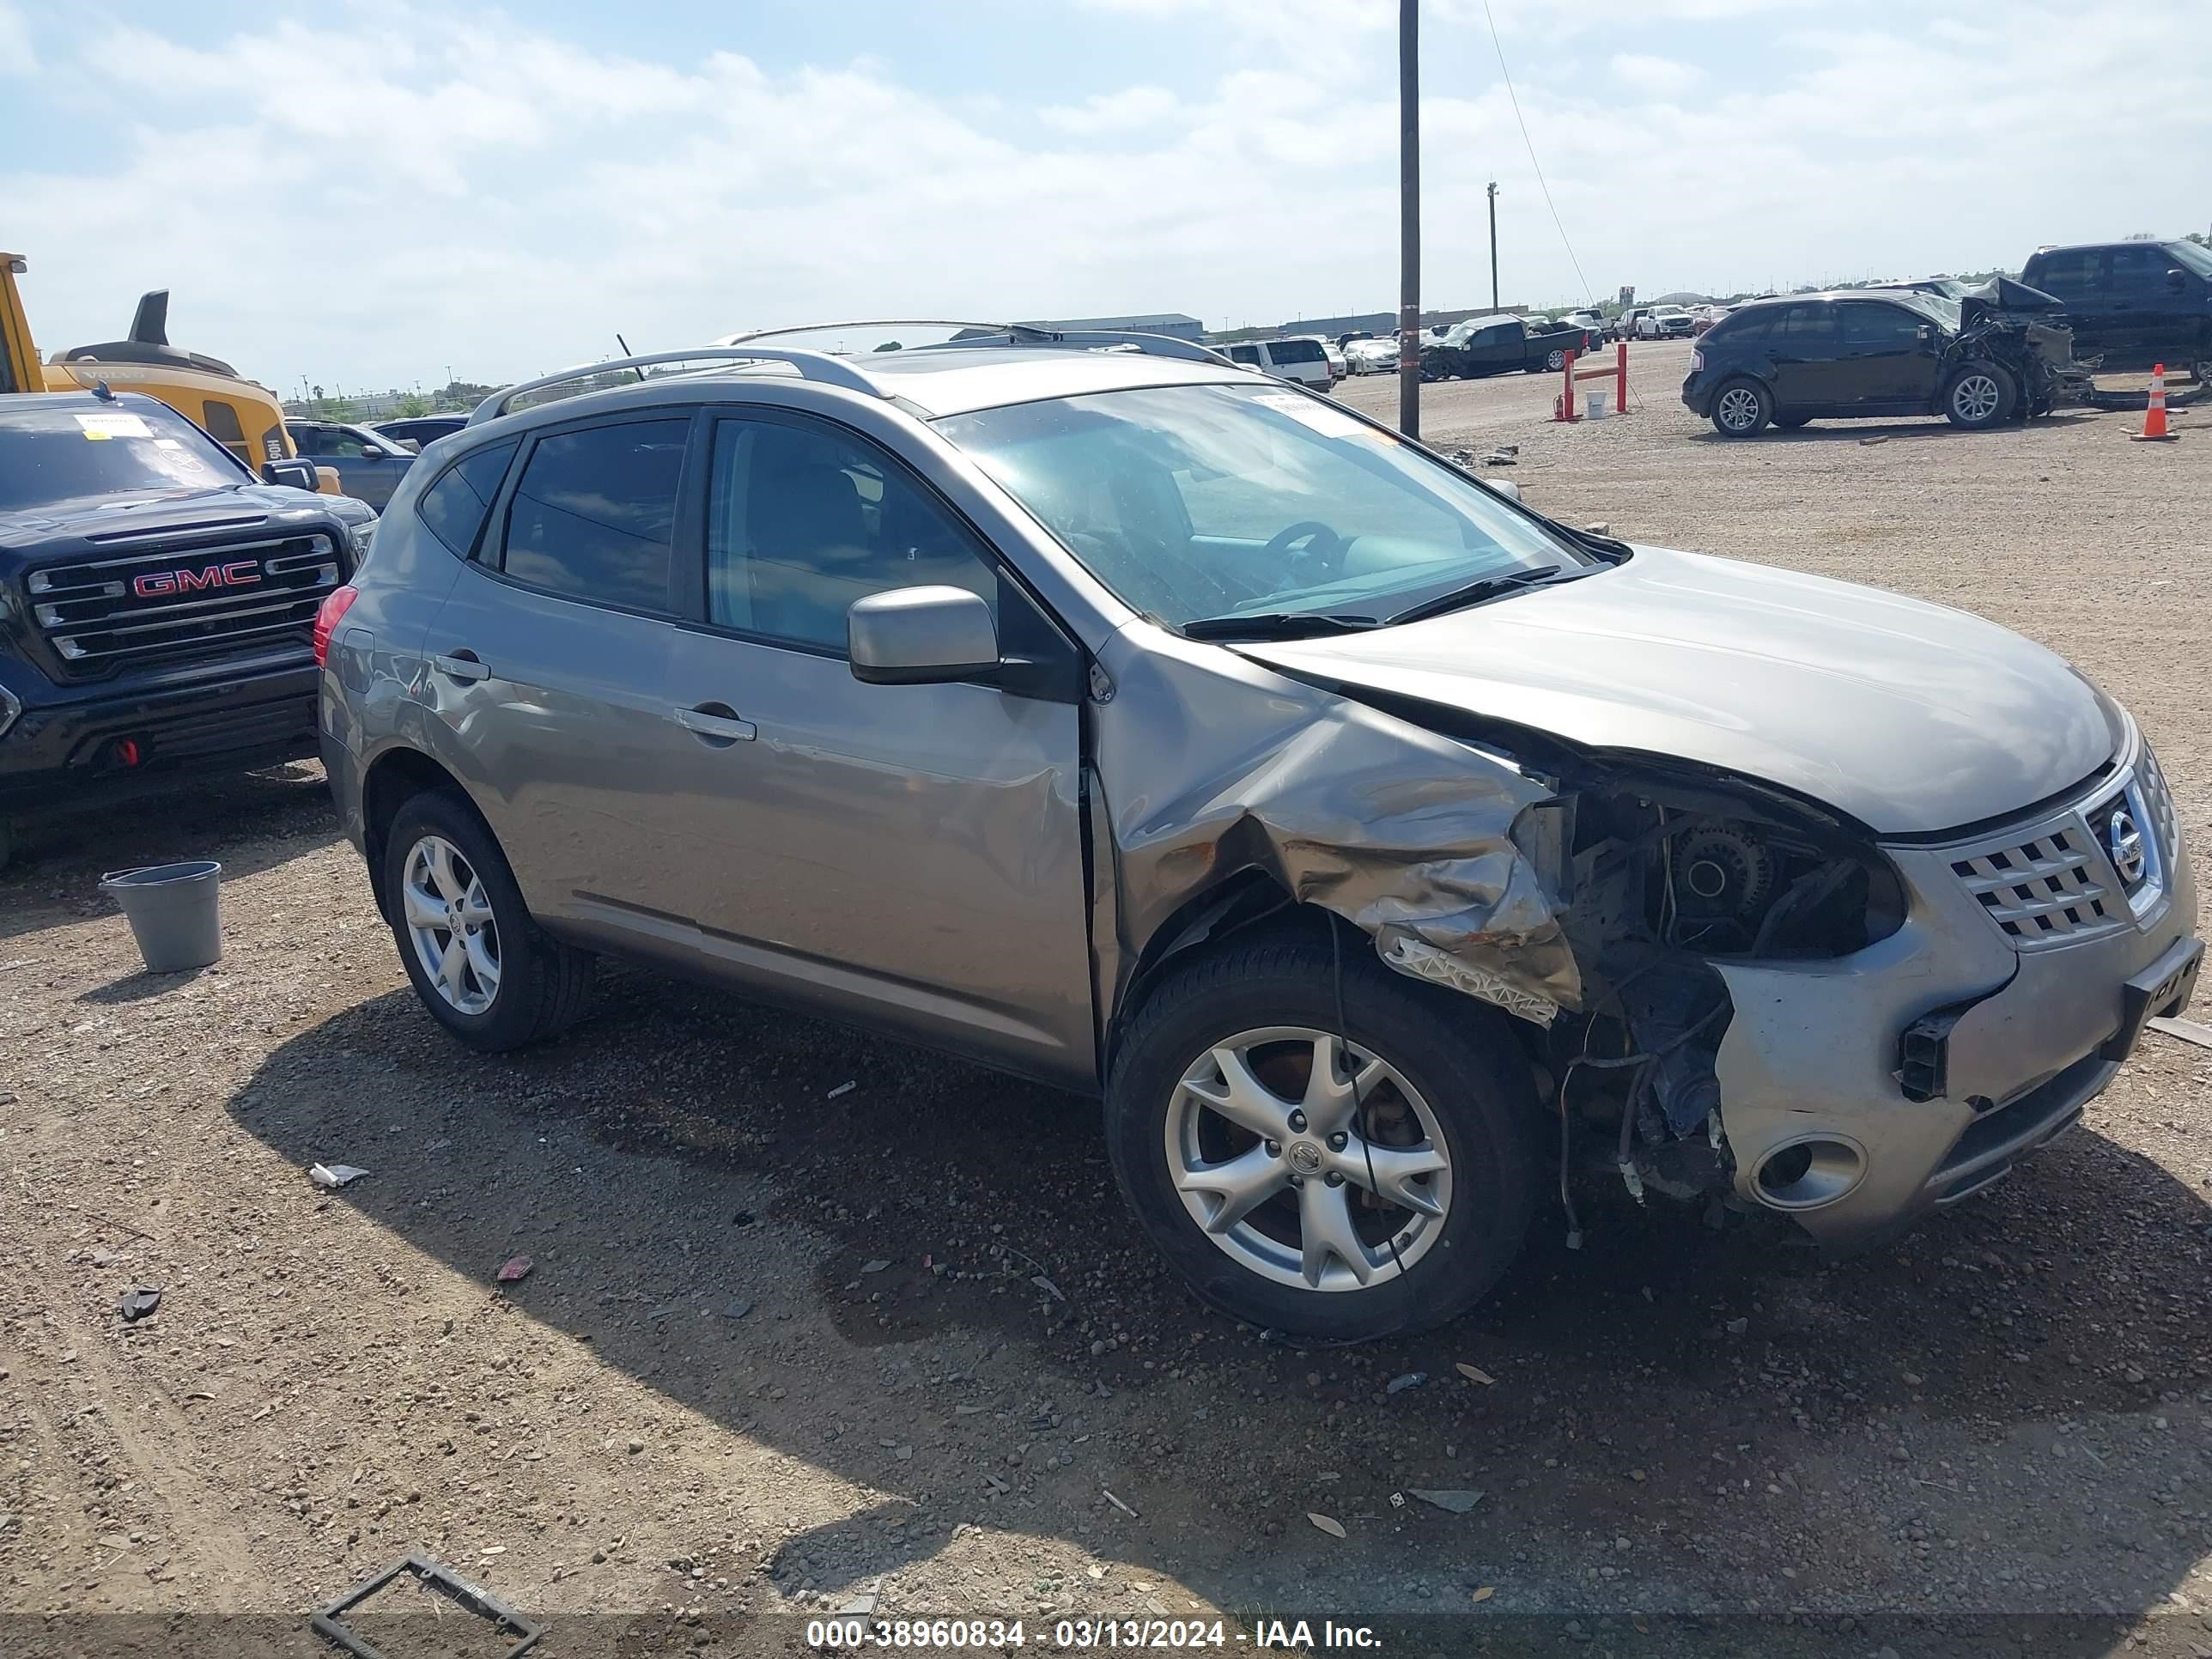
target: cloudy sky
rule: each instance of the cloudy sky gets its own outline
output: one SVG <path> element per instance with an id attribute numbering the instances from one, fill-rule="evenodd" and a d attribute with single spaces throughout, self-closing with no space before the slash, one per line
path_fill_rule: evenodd
<path id="1" fill-rule="evenodd" d="M 515 377 L 606 355 L 618 330 L 640 350 L 692 343 L 735 329 L 848 315 L 1037 316 L 1179 309 L 1219 327 L 1393 306 L 1397 285 L 1395 0 L 540 0 L 507 9 L 386 0 L 297 9 L 216 0 L 45 6 L 0 0 L 0 244 L 31 258 L 25 289 L 42 350 L 118 337 L 142 289 L 172 288 L 172 336 L 276 386 L 369 387 Z M 2204 228 L 2212 216 L 2212 52 L 2204 48 L 2205 0 L 1491 0 L 1508 65 L 1574 257 L 1553 224 L 1502 82 L 1480 0 L 1424 0 L 1425 297 L 1438 307 L 1487 302 L 1483 183 L 1498 179 L 1504 301 L 1559 304 L 1634 283 L 1644 294 L 2016 265 L 2038 243 Z"/>

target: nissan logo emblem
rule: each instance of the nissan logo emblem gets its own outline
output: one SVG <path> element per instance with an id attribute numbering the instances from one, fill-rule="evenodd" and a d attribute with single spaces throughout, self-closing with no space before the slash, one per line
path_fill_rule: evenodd
<path id="1" fill-rule="evenodd" d="M 2121 806 L 2114 811 L 2107 825 L 2107 845 L 2115 869 L 2124 883 L 2132 885 L 2141 881 L 2146 873 L 2147 861 L 2142 836 L 2137 823 L 2128 809 Z"/>

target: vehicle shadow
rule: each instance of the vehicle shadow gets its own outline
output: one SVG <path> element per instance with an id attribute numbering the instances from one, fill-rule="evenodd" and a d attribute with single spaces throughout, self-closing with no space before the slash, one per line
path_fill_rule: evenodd
<path id="1" fill-rule="evenodd" d="M 0 871 L 0 940 L 53 926 L 73 907 L 108 904 L 97 892 L 101 875 L 117 870 L 200 858 L 219 859 L 227 881 L 280 865 L 336 840 L 339 832 L 319 763 L 300 763 L 283 768 L 222 777 L 109 808 L 40 823 L 18 832 L 10 864 Z"/>
<path id="2" fill-rule="evenodd" d="M 363 1000 L 283 1043 L 228 1104 L 237 1121 L 293 1165 L 351 1161 L 373 1174 L 331 1198 L 479 1285 L 518 1251 L 537 1261 L 511 1302 L 681 1407 L 878 1496 L 851 1516 L 783 1538 L 766 1560 L 781 1586 L 841 1591 L 941 1552 L 963 1521 L 1072 1540 L 1238 1607 L 1437 1593 L 1456 1606 L 1505 1569 L 1550 1586 L 1551 1606 L 1734 1614 L 1769 1595 L 1931 1613 L 2051 1607 L 2110 1638 L 2184 1580 L 2212 1544 L 2201 1486 L 2174 1487 L 2179 1444 L 2149 1438 L 2153 1415 L 2212 1393 L 2212 1211 L 2157 1164 L 2091 1132 L 2077 1132 L 1977 1203 L 1939 1217 L 1893 1250 L 1832 1268 L 1763 1224 L 1711 1232 L 1688 1213 L 1583 1182 L 1587 1246 L 1571 1252 L 1552 1208 L 1496 1296 L 1446 1331 L 1350 1350 L 1312 1352 L 1197 1309 L 1135 1236 L 1113 1187 L 1089 1102 L 639 972 L 613 975 L 595 1017 L 562 1044 L 496 1060 L 465 1054 L 400 991 Z M 1872 1584 L 1848 1552 L 1834 1577 L 1759 1578 L 1842 1528 L 1896 1562 Z M 848 1346 L 811 1371 L 793 1370 L 783 1332 L 818 1308 Z M 1399 1488 L 1481 1489 L 1479 1518 L 1397 1509 Z M 1614 1536 L 1636 1543 L 1637 1590 L 1583 1570 Z M 1336 1545 L 1308 1525 L 1308 1510 L 1340 1517 L 1354 1540 Z M 2048 1485 L 2023 1494 L 2021 1459 Z"/>
<path id="3" fill-rule="evenodd" d="M 1748 441 L 1758 445 L 1908 441 L 1971 441 L 1987 434 L 1957 427 L 1941 416 L 1895 420 L 1820 419 L 1792 429 L 1771 427 L 1752 440 L 1729 439 L 1708 428 L 1689 434 L 1690 442 L 1725 446 Z M 2100 411 L 2070 409 L 2054 411 L 2027 423 L 2012 422 L 1988 430 L 2002 432 L 2029 428 L 2068 427 L 2095 421 Z"/>

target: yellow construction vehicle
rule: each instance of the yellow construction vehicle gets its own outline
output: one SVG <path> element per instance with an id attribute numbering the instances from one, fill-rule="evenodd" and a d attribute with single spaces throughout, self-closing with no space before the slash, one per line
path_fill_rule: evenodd
<path id="1" fill-rule="evenodd" d="M 127 339 L 70 349 L 40 364 L 15 278 L 27 269 L 23 256 L 0 252 L 0 393 L 89 390 L 104 382 L 112 390 L 141 392 L 155 398 L 198 425 L 257 473 L 267 463 L 292 460 L 296 454 L 276 396 L 219 359 L 173 346 L 167 338 L 167 290 L 155 290 L 142 296 Z M 330 468 L 316 469 L 322 493 L 338 494 L 337 474 Z"/>

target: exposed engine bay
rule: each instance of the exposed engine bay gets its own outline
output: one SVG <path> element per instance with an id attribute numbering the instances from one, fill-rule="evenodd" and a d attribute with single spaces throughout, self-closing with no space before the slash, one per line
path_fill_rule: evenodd
<path id="1" fill-rule="evenodd" d="M 1545 1034 L 1544 1066 L 1562 1121 L 1563 1146 L 1580 1141 L 1585 1163 L 1615 1170 L 1639 1200 L 1648 1187 L 1682 1199 L 1717 1198 L 1729 1191 L 1735 1170 L 1722 1124 L 1715 1059 L 1733 1010 L 1715 961 L 1835 958 L 1856 951 L 1895 931 L 1904 920 L 1904 891 L 1885 863 L 1841 826 L 1781 802 L 1731 801 L 1696 786 L 1623 788 L 1615 784 L 1569 791 L 1528 817 L 1528 850 L 1564 903 L 1563 925 L 1584 972 L 1583 1009 L 1560 1017 Z"/>
<path id="2" fill-rule="evenodd" d="M 2039 416 L 2058 406 L 2081 401 L 2093 389 L 2092 373 L 2102 359 L 2077 362 L 2072 356 L 2072 330 L 2049 319 L 2063 308 L 2062 301 L 2007 277 L 1996 277 L 1960 300 L 1961 327 L 1945 353 L 1946 369 L 1978 359 L 1996 363 L 2012 373 L 2021 391 L 2021 414 Z"/>

